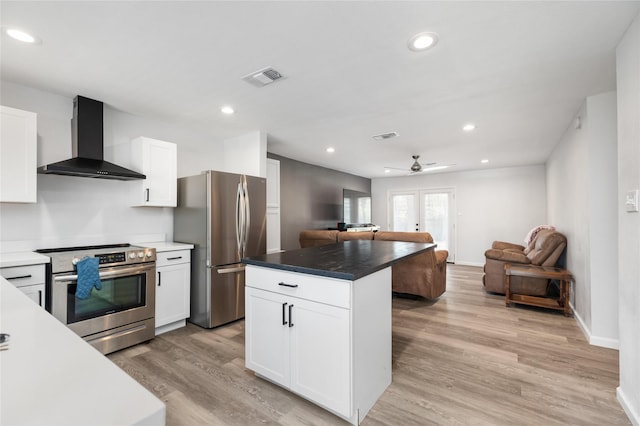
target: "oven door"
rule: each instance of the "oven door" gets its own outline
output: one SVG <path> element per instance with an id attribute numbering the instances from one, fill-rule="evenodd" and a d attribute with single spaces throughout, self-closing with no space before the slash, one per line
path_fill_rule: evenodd
<path id="1" fill-rule="evenodd" d="M 88 299 L 79 299 L 75 296 L 77 284 L 77 275 L 59 274 L 53 276 L 53 280 L 51 300 L 51 314 L 65 324 L 80 336 L 85 337 L 126 325 L 154 318 L 155 310 L 155 263 L 147 263 L 140 265 L 115 267 L 100 269 L 101 290 L 93 289 Z"/>

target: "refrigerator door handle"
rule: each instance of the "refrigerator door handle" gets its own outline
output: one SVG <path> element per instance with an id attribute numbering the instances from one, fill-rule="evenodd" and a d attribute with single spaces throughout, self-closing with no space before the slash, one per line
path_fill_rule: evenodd
<path id="1" fill-rule="evenodd" d="M 242 202 L 242 187 L 239 182 L 237 189 L 236 200 L 236 213 L 235 218 L 236 236 L 237 250 L 239 255 L 242 256 L 241 249 L 241 244 L 243 236 L 242 235 L 242 217 L 241 217 L 243 206 L 241 206 Z"/>
<path id="2" fill-rule="evenodd" d="M 219 274 L 226 274 L 230 273 L 241 272 L 245 270 L 245 266 L 239 266 L 237 267 L 233 267 L 221 269 L 218 269 L 217 272 Z"/>
<path id="3" fill-rule="evenodd" d="M 247 184 L 245 176 L 243 182 L 243 189 L 245 204 L 245 211 L 244 232 L 243 247 L 243 251 L 242 256 L 246 251 L 246 246 L 249 238 L 250 224 L 250 201 Z"/>

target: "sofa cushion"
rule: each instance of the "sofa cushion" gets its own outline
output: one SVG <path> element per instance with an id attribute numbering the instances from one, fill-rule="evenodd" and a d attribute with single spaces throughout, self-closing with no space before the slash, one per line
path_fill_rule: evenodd
<path id="1" fill-rule="evenodd" d="M 374 233 L 370 231 L 364 232 L 339 232 L 337 235 L 337 240 L 338 242 L 354 240 L 374 240 Z"/>
<path id="2" fill-rule="evenodd" d="M 381 231 L 377 231 L 374 236 L 374 240 L 389 241 L 403 241 L 408 242 L 429 243 L 433 243 L 433 239 L 430 233 L 426 232 L 403 232 Z"/>
<path id="3" fill-rule="evenodd" d="M 337 235 L 339 231 L 335 230 L 302 230 L 299 235 L 299 241 L 301 248 L 320 246 L 331 244 L 335 244 L 337 241 Z"/>

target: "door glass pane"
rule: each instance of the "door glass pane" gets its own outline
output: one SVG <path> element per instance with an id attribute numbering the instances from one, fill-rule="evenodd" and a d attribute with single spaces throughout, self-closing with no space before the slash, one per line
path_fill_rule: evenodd
<path id="1" fill-rule="evenodd" d="M 429 232 L 432 236 L 439 249 L 450 250 L 449 242 L 450 238 L 449 203 L 449 193 L 423 193 L 423 214 L 422 227 L 424 231 Z"/>
<path id="2" fill-rule="evenodd" d="M 391 197 L 391 218 L 390 229 L 391 231 L 410 232 L 416 231 L 417 217 L 416 208 L 417 206 L 415 194 L 393 194 Z"/>

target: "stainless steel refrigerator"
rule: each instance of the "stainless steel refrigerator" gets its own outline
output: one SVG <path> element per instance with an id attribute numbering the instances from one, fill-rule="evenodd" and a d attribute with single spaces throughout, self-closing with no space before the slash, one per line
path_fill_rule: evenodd
<path id="1" fill-rule="evenodd" d="M 199 175 L 178 179 L 178 205 L 174 212 L 174 241 L 194 244 L 191 267 L 191 311 L 189 321 L 205 328 L 212 328 L 244 317 L 244 286 L 245 282 L 244 265 L 240 263 L 242 258 L 266 253 L 266 178 L 213 171 L 206 171 Z"/>

